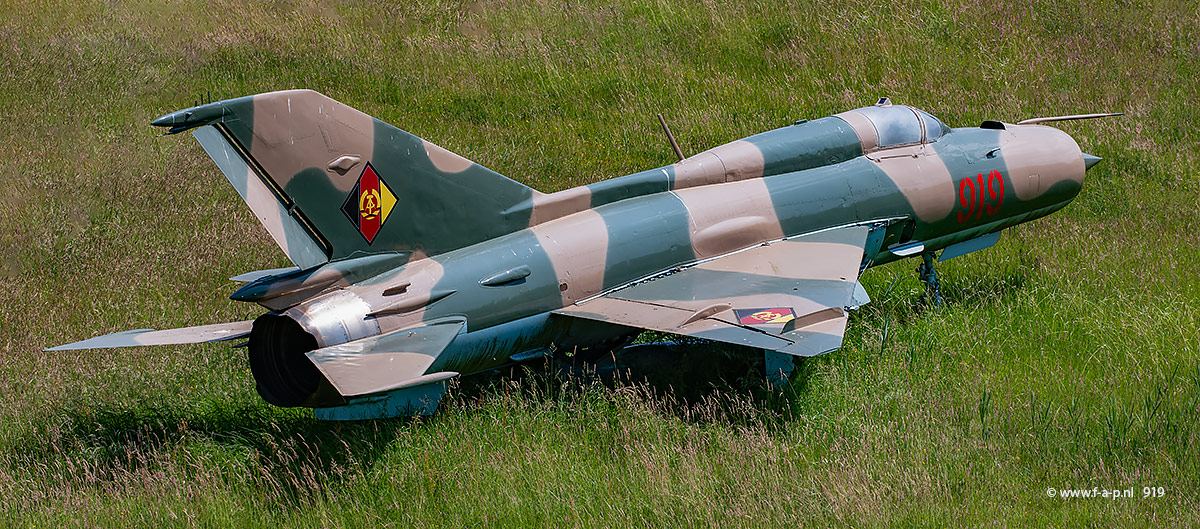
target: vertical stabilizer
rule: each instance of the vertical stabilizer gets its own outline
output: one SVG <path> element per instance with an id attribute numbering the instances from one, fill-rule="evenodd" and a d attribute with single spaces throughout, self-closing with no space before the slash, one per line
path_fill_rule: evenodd
<path id="1" fill-rule="evenodd" d="M 304 268 L 357 253 L 414 252 L 435 255 L 528 227 L 529 211 L 516 206 L 531 199 L 533 190 L 462 157 L 311 90 L 289 90 L 216 102 L 162 116 L 152 124 L 169 128 L 170 134 L 190 129 L 203 146 L 292 261 Z"/>

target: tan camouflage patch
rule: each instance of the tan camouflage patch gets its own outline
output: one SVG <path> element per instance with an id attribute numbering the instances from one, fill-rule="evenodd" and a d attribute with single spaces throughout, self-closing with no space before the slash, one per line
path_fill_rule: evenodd
<path id="1" fill-rule="evenodd" d="M 271 179 L 281 187 L 285 187 L 294 175 L 305 169 L 316 167 L 325 172 L 337 189 L 348 192 L 354 187 L 358 174 L 347 167 L 343 171 L 337 162 L 347 157 L 370 161 L 374 147 L 374 123 L 370 116 L 311 90 L 291 90 L 254 96 L 253 139 L 249 154 L 266 170 Z"/>
<path id="2" fill-rule="evenodd" d="M 924 222 L 936 222 L 946 217 L 953 210 L 957 199 L 954 181 L 949 171 L 933 149 L 923 145 L 914 145 L 879 151 L 868 157 L 884 171 L 909 202 L 917 216 Z"/>
<path id="3" fill-rule="evenodd" d="M 403 310 L 372 317 L 377 323 L 382 333 L 418 325 L 423 321 L 430 301 L 434 296 L 434 288 L 444 275 L 444 268 L 440 262 L 414 254 L 411 261 L 397 273 L 383 281 L 375 282 L 369 286 L 356 286 L 350 287 L 372 307 L 372 311 L 386 311 L 390 308 L 399 308 Z M 383 293 L 391 287 L 404 283 L 409 283 L 401 292 L 386 295 Z"/>
<path id="4" fill-rule="evenodd" d="M 1086 167 L 1077 143 L 1067 134 L 1055 128 L 1035 125 L 1009 126 L 1013 136 L 1002 148 L 1016 196 L 1025 202 L 1040 196 L 1056 183 L 1068 180 L 1074 181 L 1082 185 Z"/>
<path id="5" fill-rule="evenodd" d="M 684 204 L 688 212 L 693 249 L 698 258 L 715 256 L 771 240 L 779 239 L 784 236 L 765 182 L 761 179 L 752 179 L 739 182 L 678 190 L 674 192 Z"/>
<path id="6" fill-rule="evenodd" d="M 709 151 L 705 151 L 674 164 L 675 172 L 674 189 L 679 189 L 725 182 L 725 168 L 719 157 Z"/>
<path id="7" fill-rule="evenodd" d="M 530 221 L 530 226 L 535 226 L 542 223 L 591 208 L 592 193 L 590 189 L 585 186 L 581 186 L 550 194 L 545 194 L 535 191 L 532 200 L 532 211 Z"/>
<path id="8" fill-rule="evenodd" d="M 474 162 L 428 141 L 422 140 L 425 151 L 429 159 L 436 169 L 444 173 L 458 173 L 464 171 L 474 165 Z"/>
<path id="9" fill-rule="evenodd" d="M 674 164 L 675 178 L 673 190 L 762 177 L 764 166 L 763 155 L 758 147 L 747 141 L 739 140 L 710 149 Z"/>
<path id="10" fill-rule="evenodd" d="M 710 151 L 720 159 L 724 168 L 726 182 L 731 182 L 754 178 L 762 178 L 765 164 L 763 154 L 757 146 L 747 141 L 740 140 L 716 147 Z"/>
<path id="11" fill-rule="evenodd" d="M 866 116 L 861 113 L 854 111 L 847 111 L 833 116 L 841 119 L 851 126 L 859 138 L 862 149 L 864 153 L 870 152 L 876 149 L 878 142 L 878 133 L 872 121 Z"/>
<path id="12" fill-rule="evenodd" d="M 551 262 L 560 285 L 563 307 L 582 299 L 603 291 L 604 275 L 607 261 L 608 230 L 602 216 L 594 210 L 588 210 L 531 228 Z"/>

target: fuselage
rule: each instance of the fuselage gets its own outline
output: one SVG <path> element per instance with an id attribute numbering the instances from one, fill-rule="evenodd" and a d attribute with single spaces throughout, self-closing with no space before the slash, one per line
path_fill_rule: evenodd
<path id="1" fill-rule="evenodd" d="M 871 227 L 861 269 L 900 259 L 910 247 L 927 253 L 1062 209 L 1079 193 L 1086 167 L 1078 145 L 1066 134 L 1051 127 L 992 123 L 985 128 L 950 129 L 928 114 L 903 106 L 875 106 L 788 126 L 714 148 L 675 164 L 553 194 L 537 195 L 512 213 L 531 217 L 529 228 L 434 256 L 408 255 L 404 263 L 284 308 L 266 320 L 294 322 L 313 338 L 308 347 L 326 347 L 451 317 L 465 317 L 466 327 L 428 370 L 472 373 L 565 348 L 585 347 L 637 331 L 628 327 L 555 317 L 551 312 L 668 270 L 752 247 L 829 228 L 858 224 Z M 282 404 L 322 405 L 320 398 Z"/>

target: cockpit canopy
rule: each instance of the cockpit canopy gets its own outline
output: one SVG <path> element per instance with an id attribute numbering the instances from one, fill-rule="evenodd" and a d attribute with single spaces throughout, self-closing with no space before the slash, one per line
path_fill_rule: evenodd
<path id="1" fill-rule="evenodd" d="M 876 130 L 878 137 L 877 148 L 885 148 L 935 141 L 951 130 L 945 124 L 927 112 L 904 105 L 893 105 L 885 99 L 879 104 L 855 110 L 868 118 Z"/>

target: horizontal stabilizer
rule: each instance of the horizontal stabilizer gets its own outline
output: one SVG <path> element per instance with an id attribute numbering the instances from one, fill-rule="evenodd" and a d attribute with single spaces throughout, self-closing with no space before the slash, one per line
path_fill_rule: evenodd
<path id="1" fill-rule="evenodd" d="M 405 386 L 423 375 L 441 353 L 465 327 L 465 318 L 446 318 L 418 327 L 403 329 L 379 336 L 353 341 L 308 352 L 307 356 L 343 397 L 367 395 L 392 390 Z"/>
<path id="2" fill-rule="evenodd" d="M 871 298 L 861 283 L 856 283 L 855 290 L 850 303 L 846 308 L 853 309 L 857 309 L 871 302 Z"/>
<path id="3" fill-rule="evenodd" d="M 73 343 L 45 349 L 47 351 L 144 346 L 216 342 L 229 340 L 246 336 L 250 333 L 253 324 L 252 320 L 238 322 L 224 323 L 166 330 L 143 329 L 118 332 Z"/>
<path id="4" fill-rule="evenodd" d="M 794 342 L 790 345 L 777 351 L 798 356 L 807 357 L 820 355 L 840 348 L 843 338 L 848 319 L 846 313 L 839 308 L 832 308 L 794 320 L 798 322 L 796 330 L 786 331 L 780 336 Z"/>

